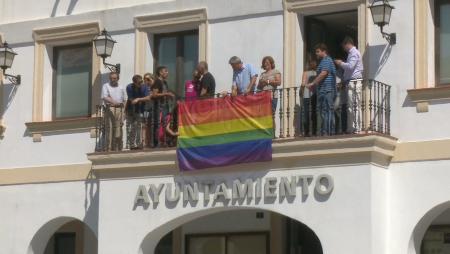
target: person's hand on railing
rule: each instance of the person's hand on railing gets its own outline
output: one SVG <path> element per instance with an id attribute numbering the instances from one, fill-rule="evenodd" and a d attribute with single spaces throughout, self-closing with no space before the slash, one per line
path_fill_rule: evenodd
<path id="1" fill-rule="evenodd" d="M 309 89 L 311 89 L 315 86 L 314 82 L 310 82 L 312 83 L 309 83 L 305 86 Z"/>
<path id="2" fill-rule="evenodd" d="M 133 99 L 131 102 L 132 105 L 135 105 L 141 101 L 140 99 L 142 98 L 135 98 L 137 99 Z"/>
<path id="3" fill-rule="evenodd" d="M 175 94 L 169 91 L 170 92 L 166 92 L 162 94 L 167 98 L 175 99 L 174 98 L 176 97 Z"/>

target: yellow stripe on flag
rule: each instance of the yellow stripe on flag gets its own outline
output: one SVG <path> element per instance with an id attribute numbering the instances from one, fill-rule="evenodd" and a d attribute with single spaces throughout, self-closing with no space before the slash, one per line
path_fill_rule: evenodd
<path id="1" fill-rule="evenodd" d="M 245 118 L 230 120 L 226 121 L 195 125 L 181 126 L 179 130 L 180 138 L 187 138 L 200 137 L 214 135 L 225 134 L 229 133 L 246 131 L 258 129 L 266 129 L 273 128 L 272 116 L 264 116 L 266 117 L 254 118 Z"/>

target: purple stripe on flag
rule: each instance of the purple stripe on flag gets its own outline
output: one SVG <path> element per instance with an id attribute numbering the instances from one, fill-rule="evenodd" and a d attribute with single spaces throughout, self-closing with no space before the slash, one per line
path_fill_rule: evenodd
<path id="1" fill-rule="evenodd" d="M 260 139 L 249 141 L 237 142 L 219 145 L 215 145 L 189 148 L 182 148 L 177 150 L 177 153 L 180 170 L 185 171 L 214 167 L 225 166 L 234 164 L 250 162 L 271 161 L 272 159 L 272 139 Z"/>

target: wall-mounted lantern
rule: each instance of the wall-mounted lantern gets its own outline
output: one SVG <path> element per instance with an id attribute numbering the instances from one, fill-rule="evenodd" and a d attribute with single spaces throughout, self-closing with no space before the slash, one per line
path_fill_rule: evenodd
<path id="1" fill-rule="evenodd" d="M 115 64 L 115 65 L 104 62 L 106 58 L 111 56 L 116 41 L 112 39 L 112 38 L 105 29 L 101 32 L 101 33 L 94 38 L 93 41 L 95 45 L 97 55 L 101 57 L 103 59 L 103 63 L 110 71 L 120 73 L 120 64 Z"/>
<path id="2" fill-rule="evenodd" d="M 388 41 L 390 45 L 395 45 L 396 43 L 396 34 L 394 33 L 387 33 L 383 31 L 384 26 L 389 24 L 390 22 L 392 10 L 394 9 L 394 7 L 390 5 L 388 0 L 374 0 L 371 6 L 369 7 L 372 15 L 373 20 L 374 24 L 379 26 L 382 34 L 384 38 Z"/>
<path id="3" fill-rule="evenodd" d="M 9 81 L 15 85 L 20 85 L 21 81 L 21 76 L 19 75 L 15 76 L 8 74 L 6 74 L 6 69 L 11 68 L 12 65 L 15 57 L 17 55 L 9 46 L 7 42 L 6 42 L 1 45 L 0 46 L 0 67 L 3 71 L 3 75 L 8 78 Z"/>

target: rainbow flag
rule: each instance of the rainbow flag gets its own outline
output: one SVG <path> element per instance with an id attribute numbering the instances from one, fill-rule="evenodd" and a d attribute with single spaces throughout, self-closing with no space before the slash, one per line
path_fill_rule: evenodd
<path id="1" fill-rule="evenodd" d="M 180 170 L 185 171 L 250 162 L 267 161 L 272 160 L 272 148 L 273 124 L 270 92 L 264 92 L 253 95 L 191 101 L 179 102 L 178 106 L 179 122 L 179 132 L 177 154 Z"/>

